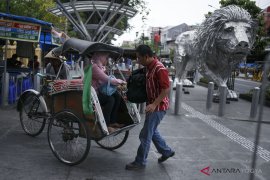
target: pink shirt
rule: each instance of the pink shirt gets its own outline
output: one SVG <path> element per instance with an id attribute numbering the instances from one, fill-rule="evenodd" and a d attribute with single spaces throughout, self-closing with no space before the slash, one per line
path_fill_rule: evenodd
<path id="1" fill-rule="evenodd" d="M 92 65 L 92 85 L 97 92 L 99 92 L 96 90 L 98 90 L 100 86 L 108 82 L 109 77 L 105 72 L 105 67 L 100 64 L 94 63 Z M 124 81 L 120 79 L 113 78 L 112 80 L 111 78 L 111 84 L 115 85 L 119 85 L 123 83 L 124 83 Z"/>

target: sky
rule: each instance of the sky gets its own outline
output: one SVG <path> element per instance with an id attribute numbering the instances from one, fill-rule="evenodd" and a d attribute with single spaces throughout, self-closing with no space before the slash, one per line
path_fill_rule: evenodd
<path id="1" fill-rule="evenodd" d="M 133 41 L 136 37 L 136 32 L 140 32 L 139 33 L 138 37 L 140 37 L 142 32 L 146 33 L 148 27 L 157 27 L 176 26 L 185 23 L 189 25 L 201 24 L 204 19 L 204 15 L 208 12 L 212 12 L 220 7 L 219 0 L 145 0 L 147 4 L 148 9 L 150 9 L 150 12 L 145 23 L 142 22 L 141 17 L 139 13 L 134 17 L 129 20 L 130 25 L 134 27 L 133 29 L 128 31 L 124 32 L 124 34 L 120 36 L 116 36 L 117 40 L 112 43 L 115 45 L 120 46 L 124 40 L 129 41 Z M 256 5 L 263 9 L 270 5 L 270 0 L 256 0 Z"/>

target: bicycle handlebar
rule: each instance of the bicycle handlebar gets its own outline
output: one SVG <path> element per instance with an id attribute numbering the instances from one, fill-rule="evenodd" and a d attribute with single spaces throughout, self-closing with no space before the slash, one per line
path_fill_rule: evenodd
<path id="1" fill-rule="evenodd" d="M 56 75 L 47 74 L 45 73 L 46 74 L 37 73 L 38 76 L 42 78 L 44 78 L 48 76 L 52 77 L 56 77 Z"/>

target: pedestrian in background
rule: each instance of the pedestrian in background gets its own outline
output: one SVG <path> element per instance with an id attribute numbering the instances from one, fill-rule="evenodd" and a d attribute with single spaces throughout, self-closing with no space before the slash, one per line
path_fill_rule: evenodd
<path id="1" fill-rule="evenodd" d="M 127 57 L 126 59 L 125 57 L 125 64 L 127 69 L 129 69 L 132 65 L 132 60 L 131 59 Z"/>
<path id="2" fill-rule="evenodd" d="M 7 67 L 10 68 L 20 68 L 22 64 L 22 62 L 17 60 L 18 57 L 17 54 L 13 54 L 11 58 L 7 59 Z"/>
<path id="3" fill-rule="evenodd" d="M 34 59 L 29 61 L 28 63 L 28 67 L 33 70 L 33 73 L 36 74 L 38 72 L 40 64 L 38 61 L 38 56 L 36 55 L 34 55 Z"/>
<path id="4" fill-rule="evenodd" d="M 144 125 L 139 135 L 140 143 L 135 160 L 129 164 L 125 165 L 127 170 L 135 170 L 144 169 L 146 165 L 147 161 L 147 157 L 150 149 L 151 142 L 152 140 L 154 144 L 159 153 L 162 155 L 158 160 L 159 164 L 165 161 L 170 157 L 174 156 L 175 152 L 167 145 L 165 141 L 159 133 L 157 128 L 166 113 L 166 111 L 169 107 L 169 102 L 168 95 L 170 87 L 168 72 L 164 65 L 155 58 L 153 56 L 153 52 L 148 45 L 141 45 L 137 47 L 136 52 L 138 63 L 146 67 L 147 70 L 146 75 L 146 81 L 147 101 L 147 105 L 145 111 L 146 113 Z"/>

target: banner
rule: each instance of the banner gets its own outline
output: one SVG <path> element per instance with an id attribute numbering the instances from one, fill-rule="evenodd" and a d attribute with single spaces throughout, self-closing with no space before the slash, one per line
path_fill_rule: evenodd
<path id="1" fill-rule="evenodd" d="M 39 42 L 41 27 L 40 25 L 23 22 L 7 20 L 0 20 L 0 38 L 3 39 L 7 39 L 24 41 L 33 42 Z"/>
<path id="2" fill-rule="evenodd" d="M 51 31 L 52 39 L 52 44 L 60 46 L 61 45 L 68 39 L 71 38 L 63 32 L 57 32 L 53 27 Z"/>

